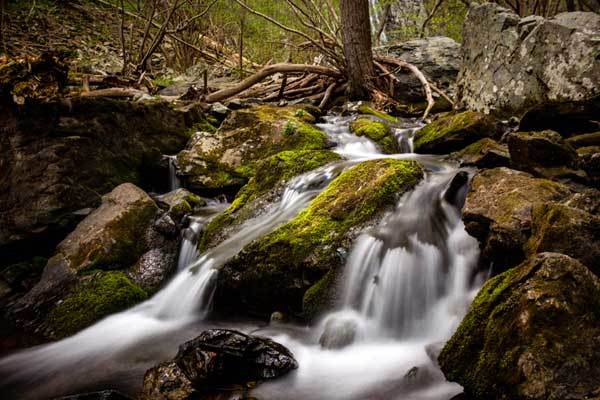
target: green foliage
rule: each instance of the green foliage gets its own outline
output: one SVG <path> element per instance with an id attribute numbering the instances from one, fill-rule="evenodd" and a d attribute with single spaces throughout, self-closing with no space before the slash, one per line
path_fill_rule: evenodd
<path id="1" fill-rule="evenodd" d="M 287 121 L 285 125 L 284 124 L 283 135 L 286 136 L 291 136 L 295 134 L 297 130 L 297 125 L 292 121 Z"/>

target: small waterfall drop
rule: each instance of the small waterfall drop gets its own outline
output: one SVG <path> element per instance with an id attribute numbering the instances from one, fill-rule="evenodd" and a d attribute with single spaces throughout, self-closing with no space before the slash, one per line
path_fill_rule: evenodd
<path id="1" fill-rule="evenodd" d="M 164 156 L 167 158 L 169 170 L 169 191 L 173 191 L 177 189 L 181 188 L 181 183 L 180 179 L 177 175 L 176 170 L 176 156 Z"/>

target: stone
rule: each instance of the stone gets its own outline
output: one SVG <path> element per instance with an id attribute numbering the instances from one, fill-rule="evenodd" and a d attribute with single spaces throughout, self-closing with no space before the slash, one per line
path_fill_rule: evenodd
<path id="1" fill-rule="evenodd" d="M 104 391 L 91 392 L 65 396 L 53 399 L 56 400 L 132 400 L 131 397 L 127 396 L 120 392 L 116 390 L 102 390 Z"/>
<path id="2" fill-rule="evenodd" d="M 596 132 L 574 136 L 567 139 L 566 142 L 573 147 L 577 149 L 583 147 L 600 146 L 600 131 Z"/>
<path id="3" fill-rule="evenodd" d="M 532 255 L 543 252 L 555 252 L 565 254 L 577 260 L 588 267 L 591 271 L 600 277 L 600 217 L 579 209 L 559 204 L 547 204 L 541 203 L 535 205 L 532 211 L 532 234 L 525 247 L 527 254 Z"/>
<path id="4" fill-rule="evenodd" d="M 206 206 L 207 202 L 202 198 L 183 188 L 179 188 L 159 196 L 156 199 L 159 206 L 167 211 L 167 214 L 171 219 L 180 223 L 187 213 L 188 214 L 197 211 L 202 207 Z"/>
<path id="5" fill-rule="evenodd" d="M 501 128 L 498 122 L 493 118 L 477 112 L 469 111 L 453 112 L 442 115 L 426 126 L 416 132 L 414 139 L 414 151 L 418 153 L 437 154 L 446 154 L 463 148 L 484 138 L 497 138 L 501 133 Z"/>
<path id="6" fill-rule="evenodd" d="M 325 322 L 324 330 L 319 339 L 319 343 L 323 349 L 340 349 L 351 345 L 357 337 L 359 328 L 358 323 L 354 318 L 332 317 Z"/>
<path id="7" fill-rule="evenodd" d="M 484 138 L 466 147 L 460 151 L 453 154 L 454 157 L 461 160 L 461 166 L 474 166 L 481 169 L 487 168 L 506 167 L 510 166 L 510 155 L 507 146 L 499 143 L 492 139 L 488 138 Z"/>
<path id="8" fill-rule="evenodd" d="M 170 361 L 159 364 L 145 372 L 143 383 L 143 388 L 141 396 L 142 400 L 153 400 L 157 399 L 168 400 L 187 400 L 196 392 L 190 381 L 174 362 Z"/>
<path id="9" fill-rule="evenodd" d="M 532 131 L 553 130 L 559 133 L 566 138 L 582 134 L 596 132 L 600 130 L 600 124 L 596 118 L 600 113 L 600 96 L 596 96 L 595 98 L 578 101 L 570 101 L 566 102 L 556 101 L 538 104 L 525 112 L 520 121 L 519 128 L 522 131 Z"/>
<path id="10" fill-rule="evenodd" d="M 524 252 L 523 247 L 529 238 L 532 222 L 532 211 L 534 203 L 547 203 L 564 201 L 572 195 L 568 187 L 560 183 L 544 179 L 538 179 L 526 173 L 502 167 L 480 171 L 472 179 L 463 210 L 463 219 L 467 232 L 478 240 L 482 249 L 481 263 L 487 267 L 491 264 L 495 271 L 520 263 L 524 258 Z"/>
<path id="11" fill-rule="evenodd" d="M 312 318 L 328 305 L 331 286 L 335 281 L 335 273 L 341 266 L 343 261 L 336 248 L 347 249 L 360 230 L 360 226 L 376 219 L 387 209 L 395 204 L 399 196 L 411 189 L 422 179 L 423 173 L 422 167 L 417 162 L 384 159 L 363 162 L 342 173 L 301 212 L 292 220 L 250 244 L 224 265 L 219 273 L 215 301 L 218 307 L 236 309 L 242 308 L 248 312 L 259 313 L 268 317 L 274 310 L 297 314 L 302 312 L 306 318 Z"/>
<path id="12" fill-rule="evenodd" d="M 542 104 L 590 100 L 600 94 L 600 64 L 596 61 L 600 50 L 600 42 L 596 39 L 600 29 L 600 15 L 590 12 L 561 13 L 552 18 L 531 17 L 521 18 L 509 10 L 492 3 L 477 4 L 473 3 L 468 12 L 463 31 L 463 63 L 457 81 L 459 105 L 469 109 L 504 117 L 521 116 L 532 107 Z"/>
<path id="13" fill-rule="evenodd" d="M 534 256 L 519 266 L 490 279 L 479 292 L 466 316 L 439 356 L 438 361 L 447 379 L 462 385 L 468 397 L 475 400 L 492 399 L 505 400 L 586 399 L 597 398 L 600 372 L 600 347 L 598 341 L 600 337 L 600 279 L 576 260 L 566 255 L 555 253 L 542 253 Z"/>
<path id="14" fill-rule="evenodd" d="M 386 123 L 364 117 L 361 117 L 354 120 L 350 123 L 350 131 L 358 136 L 365 136 L 377 144 L 381 151 L 386 154 L 395 154 L 400 152 L 400 148 L 398 140 L 390 127 Z"/>

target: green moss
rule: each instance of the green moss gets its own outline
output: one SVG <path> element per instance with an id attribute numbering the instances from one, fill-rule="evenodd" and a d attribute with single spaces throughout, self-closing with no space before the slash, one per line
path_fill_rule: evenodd
<path id="1" fill-rule="evenodd" d="M 458 150 L 485 137 L 494 136 L 497 131 L 494 119 L 478 112 L 470 111 L 464 112 L 450 112 L 429 124 L 416 133 L 414 143 L 415 151 L 420 150 L 432 151 L 436 153 L 445 152 L 447 153 Z"/>
<path id="2" fill-rule="evenodd" d="M 351 122 L 350 127 L 351 131 L 358 136 L 365 136 L 367 137 L 379 145 L 382 151 L 387 154 L 394 154 L 399 152 L 399 145 L 395 136 L 389 126 L 382 122 L 372 120 L 368 118 L 359 118 Z"/>
<path id="3" fill-rule="evenodd" d="M 303 304 L 302 308 L 304 317 L 308 319 L 313 319 L 330 306 L 331 306 L 333 301 L 336 281 L 336 269 L 331 269 L 316 283 L 309 288 L 305 293 L 303 299 Z"/>
<path id="4" fill-rule="evenodd" d="M 200 121 L 196 123 L 189 129 L 188 134 L 190 136 L 197 132 L 208 132 L 213 133 L 217 131 L 218 121 L 215 121 L 211 122 L 208 118 Z"/>
<path id="5" fill-rule="evenodd" d="M 111 272 L 98 272 L 83 281 L 73 293 L 51 311 L 48 317 L 47 324 L 57 337 L 63 337 L 71 335 L 90 325 L 104 317 L 132 306 L 146 299 L 148 294 L 133 282 L 122 272 L 113 271 Z"/>
<path id="6" fill-rule="evenodd" d="M 357 109 L 360 114 L 371 115 L 376 117 L 387 121 L 392 123 L 396 123 L 398 121 L 396 117 L 390 116 L 390 115 L 383 112 L 379 111 L 376 110 L 367 103 L 362 103 Z"/>

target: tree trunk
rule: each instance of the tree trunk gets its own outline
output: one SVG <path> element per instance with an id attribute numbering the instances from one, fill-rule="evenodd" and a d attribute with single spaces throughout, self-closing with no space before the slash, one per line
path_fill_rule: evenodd
<path id="1" fill-rule="evenodd" d="M 371 31 L 369 13 L 369 4 L 368 0 L 340 0 L 341 18 L 341 23 L 344 57 L 345 57 L 349 96 L 353 99 L 359 99 L 368 97 L 367 83 L 373 76 L 373 60 L 371 40 Z"/>

